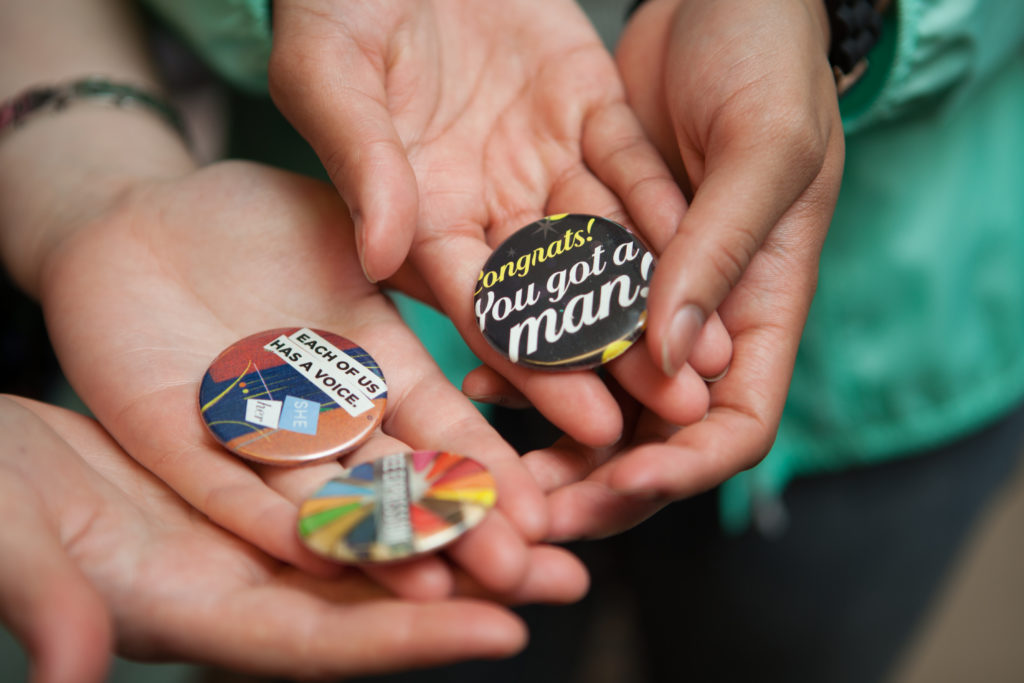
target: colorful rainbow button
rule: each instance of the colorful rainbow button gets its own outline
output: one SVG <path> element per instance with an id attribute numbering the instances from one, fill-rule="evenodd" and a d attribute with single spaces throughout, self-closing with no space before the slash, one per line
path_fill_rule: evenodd
<path id="1" fill-rule="evenodd" d="M 353 467 L 342 476 L 331 480 L 300 506 L 298 532 L 303 543 L 316 553 L 336 561 L 355 563 L 393 562 L 433 551 L 453 541 L 482 520 L 496 500 L 496 488 L 492 475 L 482 464 L 470 458 L 440 451 L 419 451 L 392 455 Z"/>

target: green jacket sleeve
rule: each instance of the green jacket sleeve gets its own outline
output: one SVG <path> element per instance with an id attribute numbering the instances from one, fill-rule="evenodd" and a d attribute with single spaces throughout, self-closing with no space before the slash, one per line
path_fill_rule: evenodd
<path id="1" fill-rule="evenodd" d="M 910 116 L 940 107 L 968 96 L 972 89 L 1020 49 L 1024 38 L 1024 3 L 989 0 L 896 0 L 887 14 L 881 40 L 869 56 L 868 74 L 840 101 L 846 131 L 853 133 L 877 122 Z"/>
<path id="2" fill-rule="evenodd" d="M 240 89 L 252 93 L 267 93 L 267 69 L 271 46 L 271 13 L 269 0 L 143 0 L 146 5 L 171 27 L 221 76 Z"/>

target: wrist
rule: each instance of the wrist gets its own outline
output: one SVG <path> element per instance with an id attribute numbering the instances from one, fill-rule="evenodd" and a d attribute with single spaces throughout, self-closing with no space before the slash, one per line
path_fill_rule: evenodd
<path id="1" fill-rule="evenodd" d="M 71 232 L 112 205 L 120 194 L 137 182 L 184 173 L 194 167 L 181 137 L 155 115 L 82 102 L 59 111 L 34 112 L 18 129 L 5 131 L 0 140 L 0 255 L 18 285 L 34 297 L 39 292 L 39 272 L 49 255 Z M 0 100 L 7 100 L 30 88 L 65 83 L 87 74 L 102 74 L 113 81 L 148 86 L 158 81 L 148 58 L 143 36 L 129 3 L 106 0 L 7 0 L 0 11 L 0 64 Z"/>
<path id="2" fill-rule="evenodd" d="M 40 276 L 47 261 L 65 240 L 90 221 L 112 209 L 124 194 L 143 184 L 184 175 L 196 167 L 181 136 L 159 118 L 134 110 L 97 106 L 86 103 L 56 112 L 43 112 L 0 140 L 0 255 L 13 280 L 31 296 L 39 297 Z"/>

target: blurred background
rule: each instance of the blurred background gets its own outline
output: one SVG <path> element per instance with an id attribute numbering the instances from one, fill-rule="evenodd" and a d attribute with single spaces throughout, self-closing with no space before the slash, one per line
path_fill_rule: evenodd
<path id="1" fill-rule="evenodd" d="M 886 606 L 872 604 L 902 590 L 897 584 L 876 595 L 871 588 L 902 569 L 866 561 L 879 576 L 865 575 L 860 583 L 847 582 L 832 590 L 829 576 L 805 577 L 788 567 L 772 567 L 768 559 L 784 548 L 790 563 L 827 551 L 807 538 L 841 546 L 847 537 L 829 529 L 826 514 L 813 529 L 802 528 L 797 521 L 768 533 L 751 530 L 742 555 L 728 557 L 749 563 L 749 577 L 733 576 L 731 598 L 740 603 L 749 597 L 735 586 L 750 586 L 750 576 L 774 577 L 785 574 L 797 581 L 820 581 L 808 595 L 813 604 L 788 603 L 776 608 L 770 600 L 757 609 L 787 609 L 786 619 L 766 621 L 780 626 L 766 641 L 761 656 L 772 657 L 772 644 L 803 637 L 784 632 L 788 618 L 796 635 L 813 629 L 829 630 L 828 620 L 877 617 L 875 649 L 884 655 L 868 657 L 871 665 L 839 664 L 846 671 L 821 680 L 886 681 L 893 683 L 1024 682 L 1024 493 L 1024 473 L 1017 458 L 998 472 L 997 495 L 980 504 L 977 515 L 960 531 L 963 539 L 953 557 L 935 560 L 949 563 L 936 582 L 914 587 L 912 569 L 905 578 L 907 599 L 916 606 L 898 625 L 888 622 Z M 729 650 L 695 653 L 702 631 L 721 629 L 722 640 L 754 637 L 744 624 L 729 622 L 732 612 L 722 609 L 721 623 L 704 621 L 706 614 L 681 603 L 672 618 L 646 611 L 651 599 L 636 583 L 636 565 L 661 564 L 656 590 L 700 595 L 717 576 L 723 579 L 716 589 L 729 589 L 723 565 L 709 564 L 697 572 L 688 565 L 698 553 L 723 559 L 722 538 L 692 538 L 687 530 L 700 528 L 717 509 L 712 495 L 660 515 L 623 539 L 573 545 L 594 573 L 593 591 L 580 605 L 569 608 L 530 607 L 521 612 L 531 625 L 532 644 L 524 655 L 498 664 L 470 664 L 437 671 L 385 678 L 394 681 L 567 681 L 573 683 L 679 680 L 669 667 L 651 663 L 660 658 L 677 658 L 681 672 L 687 670 L 688 660 L 729 658 Z M 63 379 L 45 341 L 45 330 L 39 310 L 4 281 L 0 307 L 3 321 L 1 390 L 83 409 Z M 159 42 L 162 55 L 182 75 L 180 89 L 201 154 L 214 159 L 227 147 L 220 125 L 230 114 L 232 101 L 165 37 Z M 118 659 L 108 680 L 114 683 L 234 683 L 272 681 L 191 665 L 130 662 Z M 630 3 L 626 0 L 584 0 L 583 4 L 609 47 L 614 45 Z M 0 631 L 0 681 L 28 680 L 27 657 L 6 631 Z M 549 433 L 529 416 L 501 415 L 511 434 L 533 429 L 541 440 Z M 808 502 L 798 484 L 782 501 L 781 515 Z M 944 519 L 925 504 L 918 512 L 922 529 L 941 527 Z M 830 651 L 814 651 L 813 641 L 792 643 L 801 657 L 829 659 Z M 915 477 L 915 472 L 895 463 L 891 476 Z M 957 491 L 937 490 L 929 498 L 936 505 Z M 688 680 L 717 680 L 704 667 Z M 856 586 L 859 593 L 837 596 L 833 592 Z M 768 578 L 760 591 L 772 591 Z"/>

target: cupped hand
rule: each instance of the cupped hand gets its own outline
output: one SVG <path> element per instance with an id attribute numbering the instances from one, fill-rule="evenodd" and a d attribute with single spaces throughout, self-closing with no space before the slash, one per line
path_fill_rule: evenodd
<path id="1" fill-rule="evenodd" d="M 758 1 L 732 0 L 652 0 L 641 6 L 626 28 L 616 54 L 631 105 L 682 184 L 693 191 L 690 205 L 664 252 L 651 285 L 647 341 L 652 357 L 660 358 L 666 374 L 675 374 L 684 364 L 704 322 L 743 280 L 748 269 L 793 268 L 792 305 L 805 310 L 814 288 L 819 255 L 837 197 L 844 157 L 844 142 L 833 75 L 827 60 L 829 30 L 823 3 L 813 0 Z M 796 316 L 790 335 L 800 336 L 802 316 Z M 774 301 L 756 302 L 748 297 L 750 304 L 766 308 Z"/>
<path id="2" fill-rule="evenodd" d="M 390 387 L 382 430 L 344 461 L 348 466 L 385 453 L 417 449 L 448 450 L 475 457 L 489 466 L 498 482 L 498 510 L 451 548 L 447 555 L 490 591 L 514 591 L 533 575 L 537 558 L 558 566 L 549 598 L 576 598 L 587 582 L 575 558 L 557 549 L 532 549 L 528 543 L 546 534 L 546 508 L 541 493 L 513 450 L 490 427 L 465 397 L 449 384 L 379 289 L 364 279 L 355 256 L 347 212 L 335 193 L 325 184 L 253 164 L 225 162 L 173 180 L 136 184 L 107 211 L 76 228 L 48 258 L 42 275 L 41 299 L 56 352 L 73 387 L 122 447 L 203 514 L 272 556 L 312 571 L 329 573 L 329 568 L 301 546 L 296 533 L 297 505 L 341 469 L 337 462 L 297 468 L 253 467 L 221 448 L 206 430 L 198 414 L 197 387 L 207 367 L 222 349 L 255 331 L 295 325 L 329 330 L 357 342 L 379 362 Z M 429 597 L 448 594 L 452 587 L 451 571 L 438 556 L 368 572 L 401 595 Z"/>
<path id="3" fill-rule="evenodd" d="M 545 215 L 569 212 L 605 215 L 636 228 L 657 252 L 668 243 L 685 210 L 685 200 L 627 105 L 614 62 L 585 16 L 573 0 L 526 0 L 509 3 L 468 3 L 461 0 L 390 1 L 339 3 L 323 0 L 283 0 L 275 4 L 275 37 L 270 69 L 271 91 L 278 106 L 312 145 L 353 213 L 360 256 L 369 279 L 378 280 L 394 275 L 409 252 L 411 268 L 402 269 L 394 281 L 416 297 L 436 303 L 449 315 L 476 355 L 506 378 L 554 423 L 584 443 L 601 446 L 619 438 L 623 423 L 617 405 L 599 378 L 588 372 L 550 374 L 518 367 L 503 358 L 482 339 L 473 313 L 472 296 L 480 270 L 492 249 L 513 231 Z M 719 333 L 726 346 L 695 356 L 695 368 L 686 368 L 654 389 L 636 378 L 656 376 L 659 367 L 637 348 L 632 372 L 620 376 L 621 383 L 669 421 L 689 423 L 705 414 L 708 398 L 698 375 L 716 375 L 729 362 L 728 336 Z"/>
<path id="4" fill-rule="evenodd" d="M 724 378 L 709 384 L 710 407 L 704 420 L 679 428 L 634 405 L 625 438 L 613 448 L 594 449 L 570 439 L 526 456 L 528 466 L 550 495 L 553 539 L 601 536 L 628 528 L 670 501 L 696 494 L 757 463 L 769 451 L 781 417 L 795 356 L 816 283 L 819 257 L 840 185 L 844 146 L 834 83 L 826 58 L 827 30 L 821 3 L 702 0 L 651 0 L 640 7 L 627 28 L 616 54 L 632 106 L 682 184 L 692 190 L 692 200 L 652 277 L 647 337 L 649 350 L 670 376 L 683 366 L 708 315 L 717 310 L 733 342 L 732 361 Z"/>
<path id="5" fill-rule="evenodd" d="M 711 406 L 704 420 L 682 427 L 667 422 L 620 392 L 627 428 L 623 439 L 609 447 L 593 448 L 565 436 L 550 447 L 527 453 L 522 460 L 548 495 L 550 517 L 549 540 L 562 542 L 582 538 L 601 538 L 629 529 L 672 502 L 705 491 L 758 462 L 769 450 L 780 418 L 795 349 L 786 355 L 787 334 L 784 326 L 765 325 L 745 310 L 723 311 L 723 318 L 736 330 L 734 340 L 736 354 L 725 377 L 709 384 Z M 773 301 L 785 300 L 788 280 L 782 275 L 772 284 L 765 284 Z"/>
<path id="6" fill-rule="evenodd" d="M 316 578 L 277 561 L 216 526 L 129 457 L 93 420 L 55 407 L 11 397 L 0 397 L 0 504 L 5 520 L 0 546 L 0 615 L 25 645 L 33 661 L 34 683 L 98 683 L 104 679 L 112 648 L 128 657 L 185 659 L 257 674 L 306 678 L 399 670 L 471 658 L 508 656 L 524 646 L 526 632 L 517 618 L 497 605 L 463 598 L 425 603 L 397 601 L 357 570 L 330 579 Z"/>

